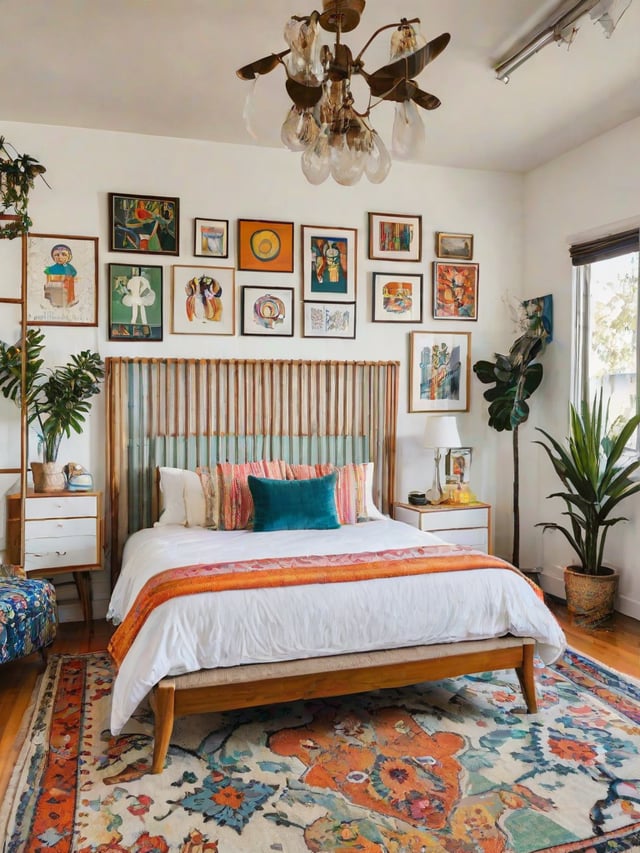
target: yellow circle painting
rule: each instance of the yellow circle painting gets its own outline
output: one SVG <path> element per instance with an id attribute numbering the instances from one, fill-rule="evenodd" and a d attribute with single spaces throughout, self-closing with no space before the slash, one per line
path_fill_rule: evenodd
<path id="1" fill-rule="evenodd" d="M 251 249 L 255 257 L 260 260 L 267 261 L 272 260 L 278 256 L 281 246 L 280 238 L 275 232 L 269 229 L 262 229 L 251 235 L 250 242 Z"/>

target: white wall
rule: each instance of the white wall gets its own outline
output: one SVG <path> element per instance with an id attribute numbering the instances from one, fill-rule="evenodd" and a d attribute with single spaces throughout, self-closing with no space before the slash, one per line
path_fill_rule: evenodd
<path id="1" fill-rule="evenodd" d="M 409 330 L 446 329 L 471 332 L 471 362 L 509 348 L 514 334 L 501 296 L 507 291 L 516 294 L 521 290 L 523 245 L 522 178 L 508 174 L 394 164 L 389 178 L 377 187 L 364 179 L 357 187 L 345 188 L 332 183 L 312 188 L 300 172 L 299 156 L 287 151 L 6 122 L 0 122 L 0 131 L 19 151 L 31 154 L 45 164 L 51 189 L 37 181 L 30 209 L 34 233 L 99 236 L 99 328 L 45 327 L 49 362 L 63 361 L 68 354 L 90 346 L 105 355 L 286 358 L 397 359 L 403 363 L 399 413 L 399 470 L 396 496 L 403 498 L 410 489 L 428 487 L 432 477 L 432 453 L 420 446 L 425 415 L 407 413 Z M 242 284 L 292 285 L 301 300 L 302 286 L 299 253 L 299 226 L 303 224 L 358 228 L 357 340 L 333 341 L 303 339 L 300 305 L 297 312 L 295 338 L 173 336 L 170 332 L 171 263 L 208 263 L 192 256 L 193 217 L 230 219 L 230 258 L 216 265 L 234 266 L 236 220 L 242 217 L 294 221 L 296 245 L 294 274 L 236 273 L 238 309 Z M 164 266 L 164 342 L 132 344 L 108 341 L 107 263 L 135 262 L 135 255 L 108 252 L 108 196 L 109 191 L 180 197 L 180 257 L 148 256 L 147 262 Z M 431 320 L 431 263 L 434 258 L 434 233 L 440 230 L 475 234 L 475 259 L 480 265 L 478 322 Z M 510 474 L 497 476 L 496 450 L 504 444 L 510 465 L 510 438 L 488 429 L 483 388 L 471 374 L 471 412 L 457 416 L 462 440 L 474 448 L 470 484 L 480 498 L 497 505 L 495 536 L 497 552 L 510 554 Z M 422 215 L 424 256 L 421 264 L 396 264 L 367 260 L 367 213 L 371 211 Z M 371 323 L 371 271 L 396 271 L 424 273 L 424 319 L 421 325 Z M 93 471 L 97 487 L 104 488 L 104 402 L 101 397 L 94 405 L 86 433 L 63 444 L 59 459 L 79 461 Z M 106 582 L 94 584 L 97 612 L 104 611 Z M 0 400 L 0 444 L 7 422 L 13 415 Z M 536 292 L 548 290 L 546 282 Z"/>
<path id="2" fill-rule="evenodd" d="M 559 533 L 543 533 L 534 527 L 536 522 L 559 520 L 562 501 L 546 501 L 545 496 L 557 489 L 558 482 L 541 448 L 530 444 L 537 435 L 532 427 L 541 426 L 556 437 L 563 438 L 568 431 L 572 335 L 572 272 L 568 252 L 570 243 L 640 224 L 640 169 L 637 162 L 640 145 L 640 119 L 627 123 L 529 174 L 525 181 L 524 261 L 525 265 L 524 298 L 551 291 L 554 299 L 554 341 L 543 357 L 545 373 L 543 385 L 532 400 L 530 423 L 526 427 L 527 441 L 523 441 L 523 489 L 527 490 L 522 509 L 523 564 L 544 566 L 544 588 L 563 596 L 562 567 L 571 561 L 571 549 Z M 617 525 L 609 534 L 606 562 L 622 572 L 618 609 L 640 619 L 640 572 L 637 565 L 640 548 L 640 499 L 637 495 L 621 506 L 621 514 L 629 517 L 630 523 Z"/>

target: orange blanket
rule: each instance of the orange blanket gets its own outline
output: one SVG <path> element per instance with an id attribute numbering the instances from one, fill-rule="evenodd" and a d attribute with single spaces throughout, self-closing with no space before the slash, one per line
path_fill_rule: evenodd
<path id="1" fill-rule="evenodd" d="M 116 665 L 119 666 L 152 610 L 172 598 L 196 593 L 299 585 L 347 582 L 450 571 L 459 571 L 480 568 L 504 568 L 520 573 L 509 563 L 465 546 L 433 545 L 353 554 L 324 555 L 305 556 L 195 565 L 165 570 L 150 579 L 141 590 L 127 615 L 112 637 L 108 649 Z"/>

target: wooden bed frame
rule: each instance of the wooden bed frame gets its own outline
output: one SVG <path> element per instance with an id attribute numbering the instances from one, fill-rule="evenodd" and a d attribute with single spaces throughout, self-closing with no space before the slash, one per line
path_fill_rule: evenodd
<path id="1" fill-rule="evenodd" d="M 390 514 L 394 501 L 398 362 L 282 361 L 107 358 L 108 545 L 113 582 L 118 576 L 124 540 L 136 530 L 150 526 L 157 516 L 156 473 L 158 466 L 193 468 L 222 461 L 242 462 L 265 458 L 283 458 L 291 462 L 374 462 L 374 499 L 383 511 Z M 278 702 L 343 695 L 490 670 L 515 668 L 529 713 L 537 710 L 533 662 L 535 643 L 531 638 L 504 637 L 469 642 L 434 645 L 206 670 L 160 680 L 151 696 L 155 719 L 153 773 L 162 772 L 176 716 L 249 707 Z"/>
<path id="2" fill-rule="evenodd" d="M 199 671 L 181 676 L 164 678 L 154 688 L 151 699 L 155 719 L 152 773 L 161 773 L 164 767 L 175 718 L 194 714 L 259 706 L 275 703 L 359 693 L 383 688 L 400 687 L 427 681 L 492 670 L 514 668 L 517 674 L 529 713 L 535 713 L 537 709 L 533 661 L 535 642 L 532 638 L 508 637 L 486 640 L 410 647 L 365 653 L 358 653 L 265 664 L 256 664 Z"/>

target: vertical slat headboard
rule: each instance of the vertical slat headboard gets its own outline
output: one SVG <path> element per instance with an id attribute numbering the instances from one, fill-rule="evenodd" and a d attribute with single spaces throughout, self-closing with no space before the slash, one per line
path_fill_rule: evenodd
<path id="1" fill-rule="evenodd" d="M 220 461 L 240 462 L 279 458 L 294 463 L 331 462 L 338 465 L 354 462 L 374 461 L 374 499 L 384 512 L 390 512 L 394 497 L 398 384 L 398 362 L 262 360 L 107 358 L 107 535 L 113 581 L 118 575 L 124 540 L 135 531 L 151 525 L 157 516 L 156 468 L 162 466 L 194 469 L 201 465 L 214 465 Z"/>

